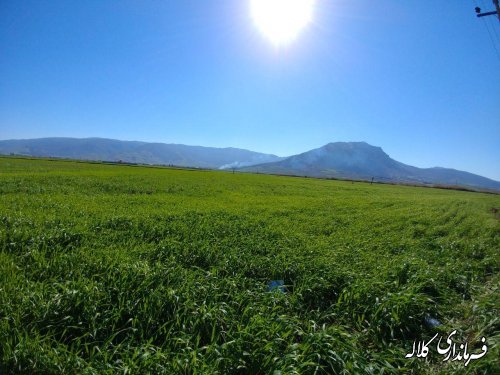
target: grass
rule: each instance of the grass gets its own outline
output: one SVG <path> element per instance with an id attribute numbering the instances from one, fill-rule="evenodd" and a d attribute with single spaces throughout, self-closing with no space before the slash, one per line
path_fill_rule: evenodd
<path id="1" fill-rule="evenodd" d="M 194 171 L 1 157 L 0 164 L 0 366 L 5 373 L 36 374 L 347 374 L 448 373 L 494 374 L 498 372 L 500 222 L 492 209 L 500 207 L 499 195 L 423 188 L 208 171 Z M 457 328 L 461 337 L 475 343 L 484 335 L 490 348 L 486 356 L 465 367 L 460 362 L 444 362 L 433 348 L 427 359 L 404 359 L 415 340 L 430 339 L 436 331 L 424 325 L 428 315 L 444 323 L 438 329 L 445 335 Z M 268 281 L 285 280 L 286 292 L 267 292 Z"/>

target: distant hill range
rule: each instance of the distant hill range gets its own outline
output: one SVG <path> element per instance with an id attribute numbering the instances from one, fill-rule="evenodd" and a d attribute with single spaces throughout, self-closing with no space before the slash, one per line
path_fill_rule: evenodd
<path id="1" fill-rule="evenodd" d="M 336 142 L 296 155 L 291 156 L 283 160 L 241 168 L 242 171 L 328 178 L 371 180 L 382 182 L 459 186 L 484 189 L 500 190 L 500 182 L 467 172 L 439 167 L 429 168 L 419 168 L 404 164 L 391 158 L 379 147 L 375 147 L 363 142 Z"/>
<path id="2" fill-rule="evenodd" d="M 153 164 L 214 169 L 236 169 L 243 172 L 251 172 L 327 178 L 352 179 L 394 183 L 459 186 L 476 189 L 484 189 L 500 191 L 500 182 L 467 172 L 439 167 L 431 168 L 419 168 L 401 163 L 391 158 L 379 147 L 372 146 L 364 142 L 341 142 L 331 143 L 319 148 L 285 158 L 270 154 L 265 154 L 237 148 L 218 148 L 175 144 L 153 143 L 95 138 L 78 139 L 74 138 L 44 138 L 38 139 L 0 141 L 0 154 L 11 154 L 42 157 L 53 157 L 83 160 L 110 161 L 114 162 L 119 161 L 143 164 Z"/>
<path id="3" fill-rule="evenodd" d="M 282 160 L 278 156 L 265 154 L 237 148 L 218 148 L 175 144 L 153 143 L 133 141 L 126 141 L 98 138 L 87 138 L 83 139 L 71 138 L 42 138 L 40 139 L 12 140 L 0 140 L 0 154 L 11 154 L 44 157 L 53 157 L 83 160 L 108 161 L 119 161 L 142 164 L 173 165 L 183 167 L 189 167 L 215 169 L 233 168 Z"/>

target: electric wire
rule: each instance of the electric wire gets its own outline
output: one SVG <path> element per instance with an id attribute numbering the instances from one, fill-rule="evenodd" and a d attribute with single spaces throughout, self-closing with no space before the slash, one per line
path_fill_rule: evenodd
<path id="1" fill-rule="evenodd" d="M 487 30 L 490 40 L 495 51 L 497 57 L 500 62 L 500 51 L 497 46 L 497 44 L 494 37 L 492 32 L 490 29 L 490 25 L 484 18 L 486 17 L 481 17 L 484 25 Z M 480 6 L 477 1 L 478 0 L 473 0 L 476 6 L 479 7 L 481 7 Z M 496 30 L 494 26 L 492 25 L 493 31 L 496 35 Z M 498 40 L 498 36 L 497 34 L 497 38 Z"/>

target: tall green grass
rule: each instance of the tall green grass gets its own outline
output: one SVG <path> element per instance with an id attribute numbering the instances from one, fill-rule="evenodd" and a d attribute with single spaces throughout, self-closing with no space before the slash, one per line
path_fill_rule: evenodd
<path id="1" fill-rule="evenodd" d="M 500 224 L 490 208 L 500 206 L 500 196 L 422 188 L 218 172 L 181 170 L 9 158 L 0 158 L 0 366 L 6 373 L 39 374 L 81 373 L 86 374 L 287 374 L 498 373 Z M 444 334 L 458 328 L 462 338 L 476 343 L 482 335 L 488 338 L 489 354 L 465 368 L 462 363 L 444 363 L 434 349 L 425 360 L 404 358 L 415 340 L 430 339 L 436 331 L 424 325 L 429 315 L 444 323 L 438 329 Z M 285 280 L 286 292 L 268 291 L 267 282 L 277 279 Z"/>

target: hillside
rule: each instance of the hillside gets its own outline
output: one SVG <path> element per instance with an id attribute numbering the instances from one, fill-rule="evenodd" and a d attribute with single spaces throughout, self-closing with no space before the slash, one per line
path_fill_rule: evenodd
<path id="1" fill-rule="evenodd" d="M 87 138 L 83 139 L 71 138 L 43 138 L 39 139 L 13 140 L 0 140 L 0 154 L 8 155 L 12 154 L 42 157 L 56 157 L 83 160 L 118 161 L 146 164 L 157 164 L 216 169 L 223 168 L 230 168 L 234 166 L 245 166 L 260 163 L 276 161 L 282 159 L 274 155 L 265 154 L 237 148 L 219 148 L 173 144 L 155 143 L 132 141 L 123 141 L 99 138 Z"/>
<path id="2" fill-rule="evenodd" d="M 500 182 L 467 172 L 445 168 L 419 168 L 404 164 L 391 158 L 379 147 L 372 146 L 364 142 L 335 142 L 307 152 L 289 157 L 283 160 L 264 164 L 260 164 L 239 169 L 243 171 L 316 177 L 371 180 L 372 178 L 376 181 L 403 183 L 458 185 L 477 188 L 500 190 Z"/>
<path id="3" fill-rule="evenodd" d="M 433 185 L 461 186 L 474 189 L 500 190 L 500 182 L 467 172 L 446 168 L 419 168 L 404 164 L 393 159 L 380 148 L 361 142 L 339 142 L 331 143 L 319 148 L 285 158 L 270 154 L 265 154 L 237 148 L 219 148 L 133 141 L 121 141 L 109 139 L 95 138 L 78 139 L 74 138 L 44 138 L 24 140 L 8 140 L 0 141 L 0 154 L 12 154 L 42 157 L 57 157 L 81 160 L 120 161 L 143 164 L 154 164 L 213 169 L 239 169 L 239 171 L 330 178 L 370 180 L 385 182 Z"/>

